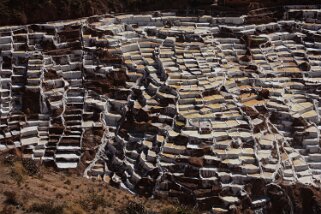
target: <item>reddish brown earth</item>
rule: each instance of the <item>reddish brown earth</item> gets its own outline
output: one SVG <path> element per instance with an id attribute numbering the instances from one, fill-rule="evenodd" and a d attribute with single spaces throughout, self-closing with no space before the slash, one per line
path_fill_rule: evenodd
<path id="1" fill-rule="evenodd" d="M 249 209 L 249 202 L 254 199 L 265 197 L 267 196 L 270 200 L 267 204 L 266 208 L 265 213 L 271 213 L 275 214 L 290 213 L 302 214 L 311 213 L 321 213 L 321 194 L 320 187 L 316 187 L 300 184 L 292 184 L 281 182 L 277 184 L 267 185 L 264 181 L 260 180 L 253 181 L 245 187 L 251 198 L 244 198 L 241 205 L 237 209 L 237 213 L 255 213 Z"/>
<path id="2" fill-rule="evenodd" d="M 191 12 L 197 14 L 197 9 L 201 9 L 209 13 L 212 11 L 211 6 L 214 0 L 146 0 L 0 0 L 0 25 L 9 25 L 37 23 L 51 21 L 71 19 L 113 12 L 118 13 L 130 12 L 131 13 L 140 13 L 144 11 L 171 10 L 178 10 L 180 13 L 185 14 L 187 9 Z M 315 4 L 320 3 L 320 0 L 258 0 L 260 6 L 270 6 L 274 7 L 278 5 L 291 4 Z M 214 14 L 217 15 L 222 12 L 230 15 L 234 15 L 242 11 L 248 11 L 247 4 L 242 4 L 237 6 L 238 10 L 235 10 L 236 5 L 227 6 L 221 5 L 217 8 L 215 10 Z M 258 22 L 257 19 L 252 21 Z"/>
<path id="3" fill-rule="evenodd" d="M 1 172 L 0 181 L 0 214 L 23 213 L 72 213 L 76 214 L 89 213 L 132 213 L 127 210 L 137 210 L 133 213 L 142 214 L 151 213 L 170 214 L 176 214 L 199 213 L 199 211 L 189 208 L 183 207 L 173 202 L 136 196 L 98 180 L 89 180 L 82 177 L 80 172 L 70 171 L 60 172 L 53 168 L 38 166 L 35 162 L 19 159 L 20 153 L 18 149 L 16 152 L 10 151 L 15 154 L 11 157 L 7 151 L 0 154 L 0 168 Z M 276 185 L 267 185 L 263 180 L 256 180 L 247 185 L 245 189 L 249 194 L 250 198 L 243 198 L 240 204 L 231 213 L 254 213 L 251 201 L 263 196 L 267 196 L 271 200 L 267 203 L 265 213 L 295 213 L 299 214 L 312 213 L 321 213 L 321 193 L 320 188 L 298 184 L 288 184 L 281 182 Z M 90 132 L 86 134 L 89 139 L 92 133 Z M 88 140 L 88 145 L 92 143 Z"/>
<path id="4" fill-rule="evenodd" d="M 106 213 L 110 214 L 117 213 L 125 214 L 135 210 L 135 213 L 159 213 L 163 214 L 186 213 L 198 213 L 190 209 L 185 208 L 173 202 L 136 196 L 120 189 L 115 188 L 101 181 L 89 180 L 74 172 L 61 172 L 49 167 L 39 167 L 26 160 L 22 161 L 16 156 L 8 156 L 8 153 L 0 153 L 0 169 L 1 173 L 0 180 L 0 214 L 27 213 L 64 214 Z M 36 167 L 37 171 L 33 171 Z"/>
<path id="5" fill-rule="evenodd" d="M 120 13 L 121 12 L 136 12 L 157 10 L 180 9 L 189 8 L 206 4 L 209 5 L 214 1 L 210 0 L 176 0 L 174 5 L 172 0 L 161 0 L 163 1 L 155 0 L 74 0 L 70 1 L 62 0 L 0 0 L 0 25 L 2 25 L 36 23 L 50 21 L 76 18 L 112 12 Z"/>

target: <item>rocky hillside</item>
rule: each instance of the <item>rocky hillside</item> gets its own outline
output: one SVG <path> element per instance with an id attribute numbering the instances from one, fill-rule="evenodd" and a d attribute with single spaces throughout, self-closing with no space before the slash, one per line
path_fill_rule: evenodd
<path id="1" fill-rule="evenodd" d="M 129 11 L 134 12 L 149 10 L 176 9 L 192 7 L 197 7 L 204 4 L 209 5 L 213 0 L 176 0 L 174 5 L 171 0 L 164 0 L 160 1 L 156 0 L 0 0 L 0 25 L 36 23 L 57 20 L 70 19 L 100 14 L 108 12 L 125 12 Z"/>
<path id="2" fill-rule="evenodd" d="M 191 9 L 188 11 L 193 12 L 197 8 L 201 8 L 208 12 L 209 12 L 213 3 L 217 1 L 220 6 L 214 10 L 215 16 L 222 12 L 224 13 L 225 11 L 231 15 L 236 11 L 229 10 L 235 6 L 223 3 L 223 1 L 205 0 L 142 0 L 0 0 L 0 25 L 26 24 L 60 20 L 70 19 L 112 12 L 118 13 L 129 12 L 136 12 L 160 10 L 180 10 L 185 14 L 185 9 Z M 312 4 L 321 3 L 321 0 L 273 0 L 269 1 L 257 0 L 259 6 L 275 7 L 276 5 L 291 4 Z M 239 12 L 252 8 L 243 8 L 238 6 Z"/>
<path id="3" fill-rule="evenodd" d="M 0 156 L 0 168 L 1 172 L 0 181 L 0 214 L 7 214 L 17 213 L 74 214 L 98 213 L 147 214 L 196 214 L 201 212 L 194 209 L 175 204 L 167 201 L 163 201 L 136 196 L 113 187 L 101 181 L 92 181 L 88 180 L 69 172 L 59 172 L 52 168 L 39 167 L 36 163 L 30 160 L 20 159 L 19 156 L 2 153 Z M 252 195 L 267 195 L 272 199 L 269 204 L 268 213 L 321 213 L 321 195 L 320 190 L 314 187 L 305 186 L 301 184 L 292 185 L 281 183 L 266 188 L 264 182 L 258 181 L 247 187 L 252 193 Z M 253 211 L 241 208 L 247 205 L 245 199 L 233 213 L 253 213 Z"/>
<path id="4" fill-rule="evenodd" d="M 0 25 L 9 24 L 24 24 L 34 22 L 42 22 L 52 20 L 63 19 L 67 19 L 91 15 L 96 14 L 100 14 L 109 10 L 121 9 L 123 5 L 122 3 L 117 4 L 113 1 L 105 0 L 107 1 L 99 0 L 0 0 Z"/>

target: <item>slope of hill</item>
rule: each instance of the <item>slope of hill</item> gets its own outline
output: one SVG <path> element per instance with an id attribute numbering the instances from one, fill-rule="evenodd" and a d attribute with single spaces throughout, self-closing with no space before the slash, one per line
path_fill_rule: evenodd
<path id="1" fill-rule="evenodd" d="M 248 7 L 240 7 L 236 1 L 231 1 L 227 4 L 220 0 L 219 1 L 209 0 L 160 0 L 162 1 L 156 0 L 0 0 L 0 25 L 8 25 L 38 23 L 43 22 L 78 18 L 112 12 L 118 13 L 129 12 L 136 12 L 162 10 L 179 10 L 185 14 L 187 8 L 191 12 L 196 12 L 196 9 L 202 9 L 208 12 L 211 11 L 211 5 L 216 2 L 221 6 L 213 10 L 215 15 L 219 14 L 216 12 L 224 12 L 225 11 L 231 15 L 236 12 L 243 12 L 254 8 Z M 269 0 L 271 1 L 256 0 L 256 1 L 260 7 L 274 7 L 278 5 L 291 4 L 314 4 L 321 3 L 321 0 Z M 237 6 L 238 10 L 229 10 Z M 240 1 L 243 2 L 250 2 L 248 1 Z"/>
<path id="2" fill-rule="evenodd" d="M 133 195 L 103 182 L 95 180 L 88 180 L 72 173 L 64 172 L 59 172 L 51 168 L 38 167 L 35 162 L 28 160 L 22 160 L 15 156 L 6 154 L 0 154 L 0 168 L 1 172 L 0 181 L 0 214 L 27 213 L 52 214 L 84 214 L 88 213 L 129 214 L 196 214 L 200 212 L 192 208 L 184 207 L 173 202 L 147 198 Z M 272 199 L 269 205 L 269 209 L 270 213 L 320 213 L 321 209 L 321 194 L 319 189 L 311 186 L 307 186 L 300 184 L 288 184 L 280 183 L 267 189 L 264 187 L 264 183 L 258 181 L 250 187 L 252 194 L 262 194 L 262 191 Z M 246 213 L 250 214 L 254 212 L 248 209 L 242 211 L 242 207 L 246 204 L 240 204 L 234 213 Z"/>
<path id="3" fill-rule="evenodd" d="M 154 214 L 158 213 L 165 214 L 185 213 L 190 214 L 198 212 L 180 206 L 170 202 L 150 199 L 133 195 L 127 192 L 113 187 L 103 182 L 85 179 L 72 173 L 64 172 L 58 172 L 51 168 L 38 167 L 36 163 L 29 160 L 23 160 L 19 159 L 15 156 L 6 154 L 0 154 L 0 168 L 1 172 L 0 181 L 0 214 L 22 213 L 69 214 L 102 213 L 106 213 L 111 214 L 115 213 L 130 214 Z"/>
<path id="4" fill-rule="evenodd" d="M 2 25 L 36 23 L 57 20 L 70 19 L 94 15 L 110 12 L 125 12 L 129 11 L 134 12 L 150 10 L 175 9 L 191 7 L 196 7 L 203 4 L 209 5 L 213 0 L 176 0 L 173 5 L 173 1 L 167 0 L 158 1 L 156 0 L 0 0 L 0 25 Z"/>

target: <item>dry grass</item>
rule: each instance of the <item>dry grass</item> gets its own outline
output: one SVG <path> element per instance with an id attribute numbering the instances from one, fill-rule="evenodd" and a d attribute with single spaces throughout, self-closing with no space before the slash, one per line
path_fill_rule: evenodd
<path id="1" fill-rule="evenodd" d="M 21 162 L 14 162 L 12 166 L 11 165 L 11 170 L 10 175 L 13 180 L 15 180 L 18 185 L 19 187 L 23 181 L 24 180 L 26 175 L 27 175 L 27 172 L 23 166 Z"/>
<path id="2" fill-rule="evenodd" d="M 167 201 L 154 200 L 133 195 L 129 193 L 113 187 L 100 181 L 89 180 L 70 173 L 58 172 L 50 168 L 40 167 L 39 172 L 35 175 L 30 175 L 20 160 L 15 160 L 8 164 L 3 163 L 3 157 L 0 156 L 0 168 L 1 172 L 0 181 L 0 213 L 50 213 L 74 214 L 95 213 L 106 213 L 110 214 L 123 213 L 131 202 L 137 203 L 143 206 L 146 213 L 155 213 L 170 214 L 179 213 L 183 214 L 186 212 L 180 212 L 180 207 Z"/>

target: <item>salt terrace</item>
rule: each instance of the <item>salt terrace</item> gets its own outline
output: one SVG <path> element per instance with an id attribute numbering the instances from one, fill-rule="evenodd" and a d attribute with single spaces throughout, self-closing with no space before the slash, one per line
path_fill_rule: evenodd
<path id="1" fill-rule="evenodd" d="M 179 198 L 197 204 L 204 209 L 224 212 L 248 195 L 245 185 L 255 179 L 260 179 L 271 185 L 278 180 L 318 185 L 321 172 L 320 125 L 321 59 L 321 10 L 315 8 L 287 7 L 283 20 L 266 24 L 247 24 L 244 17 L 179 17 L 172 13 L 157 13 L 146 15 L 97 16 L 79 20 L 0 28 L 0 93 L 1 97 L 0 150 L 21 147 L 25 158 L 31 158 L 61 169 L 82 168 L 87 178 L 99 177 L 135 193 L 166 198 Z M 268 198 L 252 199 L 252 207 L 259 209 L 266 205 Z"/>

